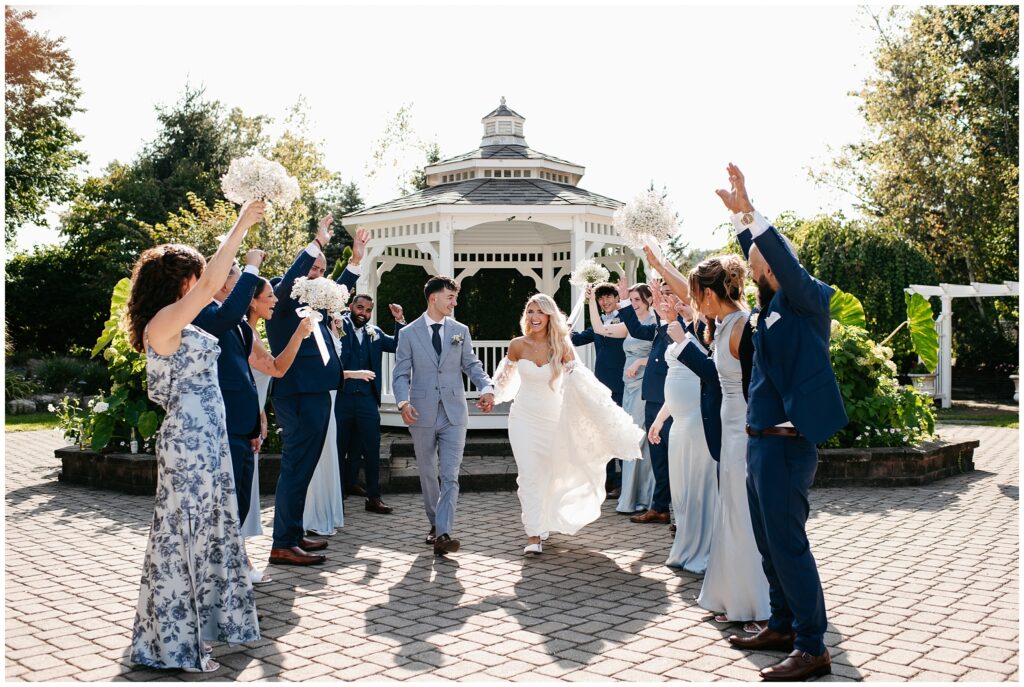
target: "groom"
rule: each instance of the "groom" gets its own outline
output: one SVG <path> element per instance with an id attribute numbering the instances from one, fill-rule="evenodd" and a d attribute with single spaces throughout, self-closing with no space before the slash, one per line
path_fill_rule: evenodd
<path id="1" fill-rule="evenodd" d="M 429 279 L 424 288 L 428 308 L 421 317 L 404 328 L 398 342 L 393 378 L 393 390 L 397 405 L 412 436 L 426 514 L 431 526 L 426 542 L 433 545 L 435 556 L 458 551 L 460 542 L 450 536 L 453 528 L 459 490 L 458 475 L 463 456 L 468 418 L 468 409 L 462 377 L 464 372 L 482 393 L 477 406 L 487 414 L 493 409 L 494 402 L 491 381 L 473 350 L 468 328 L 453 318 L 459 287 L 451 277 L 435 276 Z"/>

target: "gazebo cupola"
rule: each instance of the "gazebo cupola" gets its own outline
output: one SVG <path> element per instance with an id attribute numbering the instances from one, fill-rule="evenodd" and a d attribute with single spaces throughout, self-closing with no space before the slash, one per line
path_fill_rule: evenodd
<path id="1" fill-rule="evenodd" d="M 481 119 L 484 126 L 483 137 L 481 143 L 482 147 L 494 145 L 510 145 L 527 146 L 524 135 L 524 128 L 525 118 L 506 106 L 506 99 L 502 96 L 500 106 Z"/>

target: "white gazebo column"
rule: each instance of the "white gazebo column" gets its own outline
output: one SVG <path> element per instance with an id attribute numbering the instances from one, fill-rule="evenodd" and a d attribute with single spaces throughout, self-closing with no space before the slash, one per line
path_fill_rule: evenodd
<path id="1" fill-rule="evenodd" d="M 570 250 L 571 264 L 573 267 L 578 266 L 580 262 L 588 257 L 586 249 L 586 242 L 583 229 L 577 226 L 577 222 L 574 221 L 572 229 L 570 231 Z M 583 291 L 577 286 L 573 285 L 571 289 L 570 308 L 574 307 L 575 305 L 583 295 Z M 573 327 L 578 324 L 570 321 L 569 326 Z M 585 317 L 581 317 L 579 324 L 585 321 Z"/>
<path id="2" fill-rule="evenodd" d="M 435 261 L 439 274 L 454 278 L 454 246 L 453 233 L 450 220 L 441 223 L 438 245 L 438 254 Z"/>
<path id="3" fill-rule="evenodd" d="M 952 354 L 952 295 L 940 295 L 941 305 L 941 313 L 936 323 L 939 337 L 939 356 L 937 388 L 939 392 L 940 404 L 942 408 L 951 408 Z"/>

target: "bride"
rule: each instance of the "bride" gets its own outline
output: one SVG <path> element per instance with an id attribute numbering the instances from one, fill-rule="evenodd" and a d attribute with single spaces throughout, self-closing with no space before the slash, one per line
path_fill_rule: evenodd
<path id="1" fill-rule="evenodd" d="M 509 416 L 509 437 L 518 469 L 518 494 L 522 509 L 522 521 L 529 541 L 523 554 L 541 554 L 543 538 L 550 532 L 573 534 L 600 515 L 601 504 L 605 499 L 606 463 L 613 457 L 629 460 L 639 459 L 644 433 L 611 398 L 610 392 L 587 368 L 576 362 L 565 317 L 550 296 L 538 293 L 528 300 L 520 322 L 523 336 L 513 339 L 496 372 L 495 404 L 514 400 Z"/>

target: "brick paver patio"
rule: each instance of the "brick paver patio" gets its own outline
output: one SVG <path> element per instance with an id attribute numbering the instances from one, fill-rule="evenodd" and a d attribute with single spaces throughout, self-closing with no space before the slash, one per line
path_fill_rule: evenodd
<path id="1" fill-rule="evenodd" d="M 632 525 L 606 502 L 604 516 L 574 538 L 554 535 L 540 558 L 523 559 L 518 500 L 513 492 L 463 494 L 457 528 L 464 548 L 448 559 L 435 559 L 422 538 L 427 528 L 418 494 L 389 496 L 395 516 L 366 514 L 359 499 L 349 499 L 346 528 L 331 539 L 327 565 L 311 568 L 271 567 L 276 583 L 256 588 L 263 640 L 248 646 L 214 646 L 221 671 L 204 675 L 130 668 L 126 659 L 153 499 L 57 483 L 53 449 L 64 444 L 57 431 L 6 433 L 6 677 L 10 680 L 148 680 L 261 679 L 586 681 L 757 680 L 757 669 L 781 659 L 780 652 L 750 653 L 731 649 L 723 638 L 729 633 L 695 604 L 700 578 L 663 566 L 672 540 L 667 525 Z M 913 489 L 813 489 L 810 535 L 825 587 L 834 680 L 1018 680 L 1018 431 L 998 428 L 943 427 L 944 437 L 981 439 L 976 472 Z M 253 560 L 266 561 L 271 541 L 266 537 L 249 540 Z M 263 523 L 267 532 L 272 518 L 272 497 L 263 497 Z"/>

